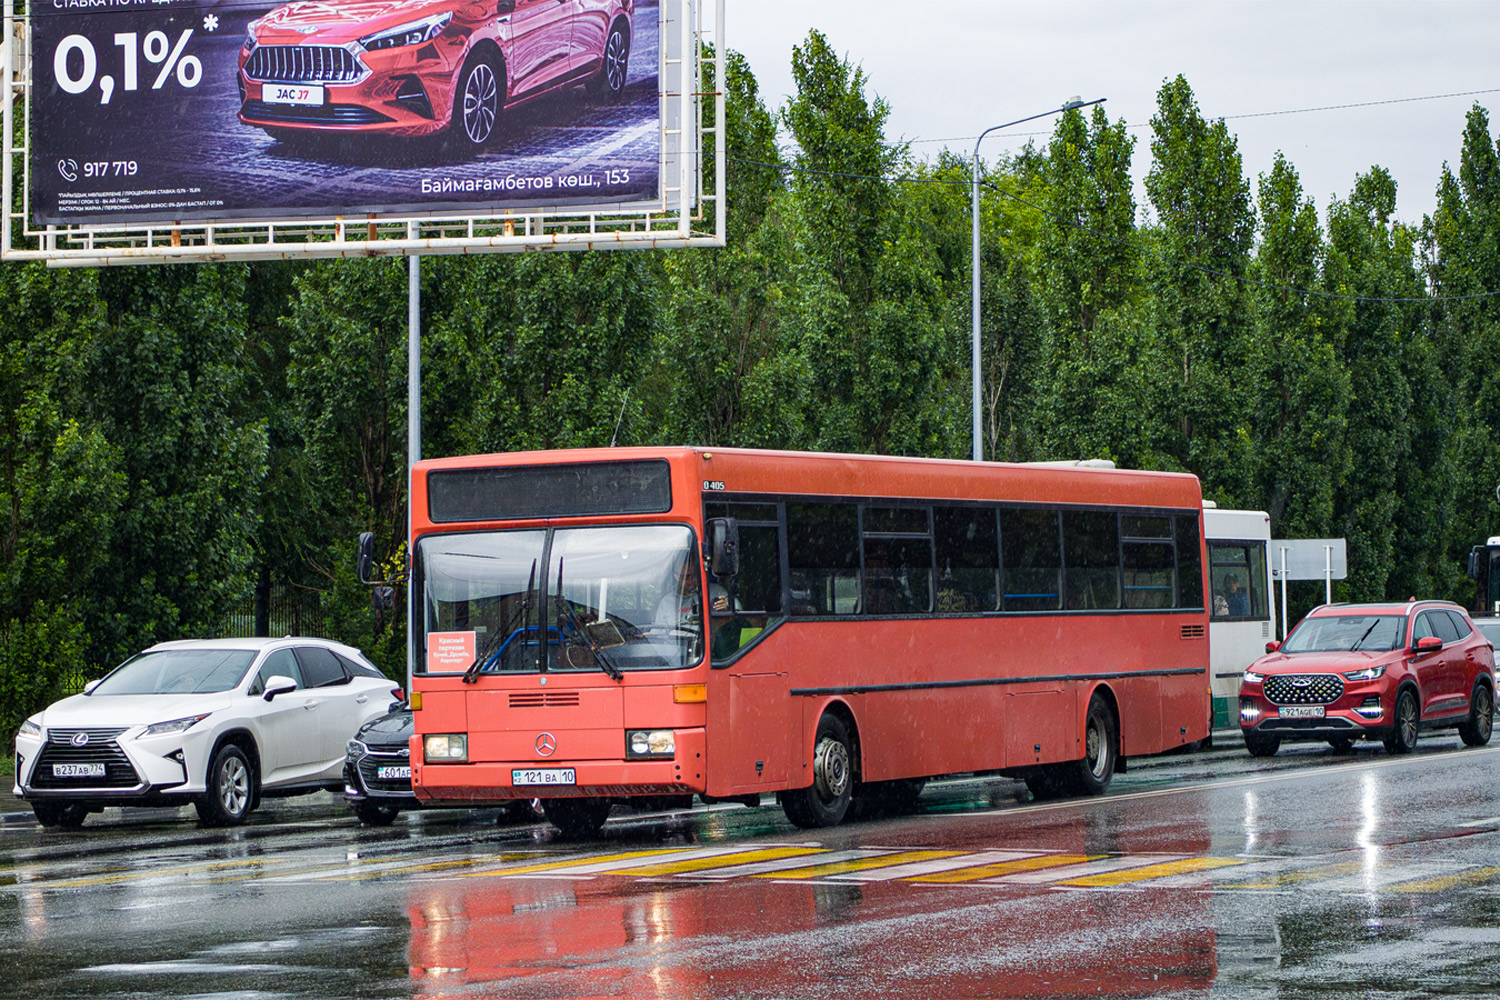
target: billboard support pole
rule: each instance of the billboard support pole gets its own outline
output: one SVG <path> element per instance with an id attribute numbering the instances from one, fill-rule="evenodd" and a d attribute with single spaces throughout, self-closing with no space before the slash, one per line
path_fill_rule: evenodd
<path id="1" fill-rule="evenodd" d="M 1284 642 L 1288 632 L 1287 567 L 1287 546 L 1280 546 L 1281 564 L 1281 596 L 1282 600 L 1281 637 Z"/>
<path id="2" fill-rule="evenodd" d="M 421 457 L 421 361 L 420 292 L 420 256 L 413 254 L 408 259 L 409 300 L 408 311 L 408 503 L 407 539 L 411 537 L 412 511 L 415 478 L 414 467 Z M 406 617 L 407 637 L 407 690 L 410 690 L 416 661 L 414 620 L 416 612 L 416 597 L 414 591 L 414 551 L 407 552 L 408 569 L 407 580 L 407 613 Z M 416 239 L 417 232 L 414 224 L 409 227 L 409 238 Z"/>

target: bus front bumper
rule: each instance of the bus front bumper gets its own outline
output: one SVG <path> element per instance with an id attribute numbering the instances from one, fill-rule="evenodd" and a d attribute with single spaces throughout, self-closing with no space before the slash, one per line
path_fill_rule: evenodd
<path id="1" fill-rule="evenodd" d="M 541 798 L 603 797 L 614 798 L 651 795 L 685 795 L 706 792 L 706 742 L 704 729 L 676 729 L 675 755 L 672 759 L 604 760 L 576 760 L 542 759 L 456 763 L 424 763 L 413 770 L 412 786 L 418 799 L 476 803 Z"/>

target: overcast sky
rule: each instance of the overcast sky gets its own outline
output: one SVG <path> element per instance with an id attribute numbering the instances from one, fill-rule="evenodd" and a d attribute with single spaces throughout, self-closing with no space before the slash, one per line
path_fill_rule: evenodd
<path id="1" fill-rule="evenodd" d="M 1398 217 L 1415 224 L 1432 211 L 1442 163 L 1457 168 L 1465 115 L 1475 101 L 1492 111 L 1500 106 L 1500 3 L 1495 0 L 727 0 L 726 36 L 729 46 L 747 55 L 767 103 L 774 111 L 793 88 L 790 71 L 792 47 L 817 27 L 837 50 L 864 67 L 870 93 L 884 96 L 892 108 L 886 134 L 912 140 L 948 140 L 947 146 L 968 156 L 981 129 L 1051 109 L 1073 95 L 1104 97 L 1111 121 L 1124 119 L 1139 138 L 1133 160 L 1138 199 L 1144 204 L 1140 180 L 1150 163 L 1150 120 L 1164 80 L 1182 73 L 1192 87 L 1204 116 L 1226 118 L 1252 183 L 1284 151 L 1325 219 L 1331 196 L 1346 198 L 1357 174 L 1377 163 L 1391 172 L 1398 184 Z M 989 160 L 1020 147 L 1036 124 L 990 134 L 980 154 Z M 1242 115 L 1495 90 L 1496 93 L 1241 119 Z M 911 148 L 924 156 L 936 155 L 945 142 L 917 141 Z"/>

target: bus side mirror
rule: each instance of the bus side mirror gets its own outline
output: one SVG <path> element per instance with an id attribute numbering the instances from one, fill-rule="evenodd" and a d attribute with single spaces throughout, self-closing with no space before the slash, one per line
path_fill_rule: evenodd
<path id="1" fill-rule="evenodd" d="M 364 532 L 359 535 L 356 565 L 356 576 L 360 583 L 368 585 L 377 582 L 373 579 L 374 563 L 374 535 L 370 532 Z"/>
<path id="2" fill-rule="evenodd" d="M 708 559 L 710 571 L 722 581 L 737 574 L 739 545 L 737 523 L 733 518 L 713 518 L 707 522 L 708 544 Z"/>
<path id="3" fill-rule="evenodd" d="M 1476 546 L 1471 549 L 1468 557 L 1467 574 L 1469 579 L 1477 581 L 1479 578 L 1480 556 L 1482 549 L 1480 546 Z"/>

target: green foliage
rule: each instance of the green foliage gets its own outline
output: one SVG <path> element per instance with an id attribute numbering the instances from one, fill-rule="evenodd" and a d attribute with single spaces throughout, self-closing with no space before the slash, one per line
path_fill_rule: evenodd
<path id="1" fill-rule="evenodd" d="M 1205 119 L 1185 78 L 1161 86 L 1147 164 L 1134 164 L 1135 137 L 1101 110 L 1063 113 L 1049 141 L 988 165 L 980 205 L 982 435 L 987 457 L 1017 461 L 1108 457 L 1125 466 L 1192 471 L 1219 504 L 1268 510 L 1278 537 L 1348 537 L 1351 573 L 1335 598 L 1468 597 L 1460 563 L 1471 543 L 1500 531 L 1500 296 L 1500 221 L 1500 156 L 1484 108 L 1470 111 L 1456 169 L 1441 168 L 1437 211 L 1418 229 L 1394 222 L 1395 184 L 1377 165 L 1320 215 L 1285 156 L 1251 183 L 1226 123 Z M 368 260 L 94 271 L 0 270 L 0 726 L 8 726 L 153 640 L 210 633 L 260 584 L 316 595 L 327 634 L 362 647 L 395 678 L 403 676 L 407 493 L 407 264 Z M 425 258 L 421 265 L 423 453 L 430 457 L 528 449 L 690 444 L 967 457 L 970 437 L 970 159 L 947 151 L 925 162 L 884 134 L 890 110 L 859 66 L 816 31 L 792 52 L 793 96 L 769 109 L 744 58 L 726 52 L 726 173 L 729 246 L 712 251 Z M 352 571 L 358 532 L 373 531 L 383 576 L 397 584 L 394 613 L 377 613 Z M 1143 169 L 1149 207 L 1136 206 L 1131 168 Z"/>

